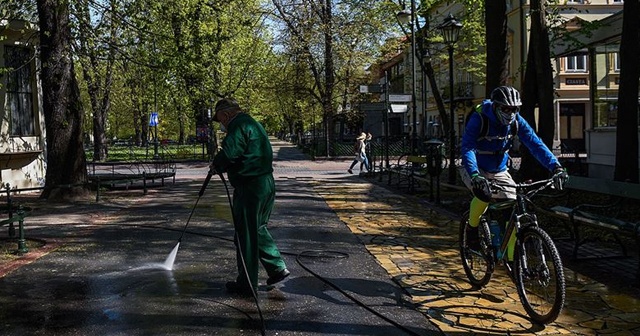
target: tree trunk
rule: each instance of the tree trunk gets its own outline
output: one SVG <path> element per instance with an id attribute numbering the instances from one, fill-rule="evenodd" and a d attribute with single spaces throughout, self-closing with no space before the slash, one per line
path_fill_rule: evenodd
<path id="1" fill-rule="evenodd" d="M 530 42 L 523 86 L 523 104 L 521 114 L 534 129 L 546 145 L 551 148 L 553 143 L 555 120 L 553 97 L 554 84 L 553 79 L 553 70 L 551 66 L 551 61 L 548 30 L 544 14 L 545 12 L 540 0 L 533 0 L 531 4 L 531 25 Z M 546 177 L 547 170 L 532 157 L 526 148 L 521 148 L 522 160 L 520 171 L 521 177 L 525 179 L 539 179 Z M 536 122 L 535 113 L 535 107 L 538 107 L 538 122 Z"/>
<path id="2" fill-rule="evenodd" d="M 638 183 L 639 179 L 638 154 L 638 95 L 640 72 L 640 63 L 637 56 L 640 52 L 640 36 L 639 29 L 640 5 L 638 0 L 625 0 L 624 5 L 623 26 L 620 47 L 620 59 L 621 63 L 620 74 L 620 82 L 618 96 L 618 102 L 616 144 L 616 157 L 614 175 L 614 180 Z"/>
<path id="3" fill-rule="evenodd" d="M 109 36 L 101 36 L 110 40 L 107 59 L 104 63 L 100 61 L 101 56 L 93 34 L 97 34 L 99 30 L 94 28 L 91 23 L 91 16 L 88 2 L 84 1 L 78 1 L 75 8 L 77 15 L 79 27 L 78 31 L 80 56 L 79 60 L 82 65 L 82 69 L 83 77 L 87 84 L 88 92 L 93 118 L 93 140 L 94 144 L 93 161 L 104 161 L 107 157 L 106 125 L 107 115 L 110 104 L 110 97 L 114 58 L 115 58 L 114 42 L 115 36 L 115 22 L 110 18 L 110 31 Z"/>
<path id="4" fill-rule="evenodd" d="M 485 16 L 486 38 L 486 97 L 489 97 L 492 90 L 507 83 L 508 73 L 507 65 L 508 55 L 507 32 L 507 18 L 506 13 L 507 7 L 505 1 L 485 1 Z"/>
<path id="5" fill-rule="evenodd" d="M 332 36 L 333 32 L 332 19 L 332 0 L 325 0 L 325 4 L 323 7 L 324 14 L 322 19 L 324 26 L 324 55 L 325 67 L 324 71 L 325 75 L 325 97 L 323 97 L 323 107 L 327 123 L 327 155 L 334 155 L 333 148 L 330 148 L 330 144 L 334 142 L 334 118 L 333 97 L 335 82 L 335 71 L 333 55 L 333 40 Z"/>
<path id="6" fill-rule="evenodd" d="M 78 195 L 87 191 L 86 185 L 87 179 L 86 160 L 83 148 L 82 129 L 84 112 L 80 100 L 80 93 L 74 70 L 71 43 L 71 36 L 69 12 L 69 2 L 64 0 L 37 0 L 37 8 L 39 19 L 39 33 L 41 49 L 43 105 L 47 138 L 47 159 L 46 182 L 40 198 L 55 200 Z"/>

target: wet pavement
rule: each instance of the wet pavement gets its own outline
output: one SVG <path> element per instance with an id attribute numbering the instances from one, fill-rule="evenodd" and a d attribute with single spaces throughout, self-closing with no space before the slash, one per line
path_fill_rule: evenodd
<path id="1" fill-rule="evenodd" d="M 224 283 L 235 277 L 235 258 L 225 185 L 214 178 L 196 209 L 178 251 L 173 270 L 165 270 L 163 262 L 174 247 L 192 209 L 207 168 L 205 164 L 179 166 L 175 184 L 149 190 L 145 197 L 138 191 L 107 192 L 99 204 L 88 201 L 69 205 L 35 204 L 33 213 L 26 219 L 27 237 L 47 242 L 46 246 L 0 266 L 0 335 L 10 335 L 260 335 L 261 313 L 267 335 L 504 335 L 508 334 L 529 335 L 640 335 L 640 292 L 627 273 L 621 272 L 615 282 L 596 281 L 593 275 L 566 266 L 567 302 L 558 320 L 548 326 L 532 325 L 521 306 L 514 285 L 500 267 L 484 290 L 473 289 L 467 282 L 459 260 L 457 245 L 458 215 L 435 207 L 417 196 L 385 187 L 375 178 L 347 174 L 350 161 L 310 161 L 290 144 L 274 140 L 277 201 L 270 227 L 293 275 L 274 288 L 262 285 L 259 291 L 260 312 L 252 300 L 229 296 L 224 290 Z M 618 267 L 635 267 L 633 258 Z"/>

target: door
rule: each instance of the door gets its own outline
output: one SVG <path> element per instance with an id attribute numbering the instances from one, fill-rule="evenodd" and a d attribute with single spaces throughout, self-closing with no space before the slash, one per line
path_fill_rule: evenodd
<path id="1" fill-rule="evenodd" d="M 576 151 L 585 152 L 585 141 L 584 137 L 585 123 L 585 103 L 560 103 L 560 139 L 562 148 L 562 152 L 573 153 Z"/>

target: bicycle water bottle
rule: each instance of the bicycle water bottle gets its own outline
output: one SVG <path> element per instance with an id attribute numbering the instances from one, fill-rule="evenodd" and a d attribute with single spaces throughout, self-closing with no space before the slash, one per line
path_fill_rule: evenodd
<path id="1" fill-rule="evenodd" d="M 492 244 L 497 252 L 501 244 L 501 229 L 500 225 L 497 220 L 491 220 L 489 224 L 491 236 Z"/>

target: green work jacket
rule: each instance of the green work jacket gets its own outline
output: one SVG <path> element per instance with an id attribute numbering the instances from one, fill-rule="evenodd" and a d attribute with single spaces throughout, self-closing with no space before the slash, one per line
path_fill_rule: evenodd
<path id="1" fill-rule="evenodd" d="M 272 162 L 273 158 L 272 148 L 266 132 L 262 125 L 255 120 L 248 114 L 242 113 L 234 118 L 228 126 L 226 135 L 222 143 L 221 149 L 214 158 L 213 164 L 217 172 L 226 172 L 231 185 L 235 187 L 241 184 L 248 182 L 257 177 L 272 174 L 273 170 Z"/>

